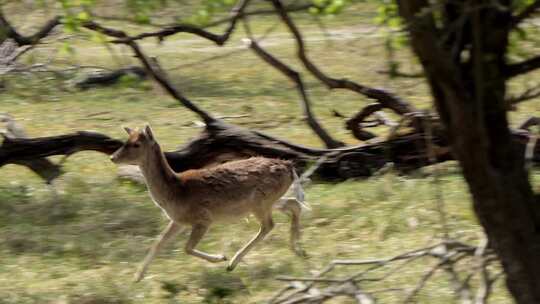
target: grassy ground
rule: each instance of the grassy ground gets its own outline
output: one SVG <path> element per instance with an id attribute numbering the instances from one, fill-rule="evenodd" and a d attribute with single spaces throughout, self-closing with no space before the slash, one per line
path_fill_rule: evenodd
<path id="1" fill-rule="evenodd" d="M 210 264 L 184 254 L 181 249 L 185 237 L 180 237 L 166 248 L 152 264 L 147 279 L 137 284 L 131 283 L 134 269 L 166 222 L 161 213 L 151 202 L 144 188 L 116 179 L 116 168 L 104 155 L 87 152 L 73 155 L 65 164 L 66 174 L 54 184 L 54 192 L 24 167 L 10 165 L 0 168 L 0 303 L 260 303 L 269 298 L 282 284 L 274 280 L 275 275 L 304 275 L 321 268 L 333 259 L 382 257 L 426 245 L 434 239 L 440 228 L 434 200 L 434 186 L 420 173 L 404 177 L 392 173 L 368 180 L 352 180 L 338 184 L 316 183 L 306 191 L 313 210 L 303 217 L 303 243 L 312 258 L 306 260 L 295 257 L 287 248 L 288 219 L 276 214 L 277 227 L 261 246 L 251 252 L 234 273 L 226 273 L 224 264 Z M 144 48 L 158 57 L 180 89 L 195 102 L 215 115 L 245 115 L 227 121 L 312 146 L 321 146 L 301 118 L 298 95 L 292 84 L 241 46 L 242 30 L 232 38 L 230 46 L 219 48 L 189 36 L 175 37 L 161 46 L 148 42 Z M 46 136 L 78 130 L 96 130 L 118 138 L 125 137 L 119 125 L 140 126 L 145 122 L 151 123 L 160 142 L 168 150 L 196 135 L 200 130 L 196 125 L 197 118 L 149 82 L 80 92 L 48 73 L 7 79 L 8 91 L 0 95 L 2 110 L 11 113 L 26 129 L 31 136 Z M 329 74 L 348 77 L 366 85 L 387 87 L 421 108 L 429 108 L 430 97 L 425 85 L 416 79 L 390 80 L 375 71 L 385 69 L 384 38 L 370 26 L 371 10 L 358 6 L 344 15 L 328 20 L 330 35 L 325 35 L 308 18 L 301 18 L 300 24 L 308 39 L 310 55 Z M 456 236 L 465 241 L 478 242 L 482 235 L 471 209 L 469 195 L 454 163 L 443 164 L 441 181 L 451 229 Z M 369 100 L 347 92 L 330 92 L 312 78 L 305 75 L 315 112 L 322 124 L 337 138 L 351 144 L 357 143 L 343 127 L 343 120 L 332 115 L 332 109 L 350 116 Z M 200 246 L 201 249 L 230 256 L 257 231 L 256 221 L 249 220 L 215 225 Z M 128 50 L 116 48 L 112 57 L 107 49 L 98 44 L 76 39 L 72 41 L 76 51 L 75 55 L 58 54 L 52 62 L 59 67 L 68 62 L 113 67 L 135 62 L 124 55 Z M 283 28 L 279 26 L 264 42 L 269 50 L 302 71 L 294 56 L 294 46 Z M 419 296 L 420 303 L 448 303 L 452 298 L 448 284 L 443 277 L 437 277 Z M 383 287 L 398 285 L 418 278 L 426 265 L 413 265 Z M 512 116 L 513 124 L 540 111 L 538 104 L 528 103 Z M 59 44 L 53 43 L 36 50 L 34 60 L 39 61 L 51 55 Z M 508 299 L 499 283 L 491 303 L 507 303 Z M 253 24 L 261 33 L 276 21 L 272 18 L 264 18 Z M 514 81 L 511 88 L 519 89 L 534 79 L 534 75 Z M 404 53 L 405 69 L 417 70 L 414 60 Z M 197 62 L 218 55 L 224 55 L 222 59 L 201 63 Z M 392 303 L 397 299 L 390 296 L 383 303 Z"/>

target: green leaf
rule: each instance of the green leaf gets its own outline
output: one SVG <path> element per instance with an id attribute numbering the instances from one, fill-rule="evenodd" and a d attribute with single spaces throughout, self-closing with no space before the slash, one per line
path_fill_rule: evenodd
<path id="1" fill-rule="evenodd" d="M 150 16 L 146 14 L 142 13 L 140 13 L 135 15 L 135 20 L 137 23 L 144 24 L 149 24 L 150 22 Z"/>
<path id="2" fill-rule="evenodd" d="M 72 45 L 68 42 L 63 42 L 60 48 L 59 52 L 63 55 L 67 55 L 71 56 L 75 54 L 75 50 Z"/>
<path id="3" fill-rule="evenodd" d="M 77 16 L 78 20 L 82 21 L 86 21 L 90 20 L 90 16 L 88 12 L 84 11 L 82 11 L 77 14 Z"/>

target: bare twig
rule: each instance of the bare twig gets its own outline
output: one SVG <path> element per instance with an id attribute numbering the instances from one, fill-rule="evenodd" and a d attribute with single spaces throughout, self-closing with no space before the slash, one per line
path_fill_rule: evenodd
<path id="1" fill-rule="evenodd" d="M 140 61 L 148 72 L 170 95 L 186 107 L 195 113 L 207 124 L 217 121 L 216 119 L 193 103 L 187 98 L 171 84 L 164 72 L 159 65 L 156 60 L 150 60 L 143 52 L 134 40 L 126 39 L 130 37 L 124 32 L 116 29 L 108 28 L 91 21 L 84 24 L 84 27 L 91 30 L 96 31 L 108 36 L 118 38 L 124 39 L 122 43 L 127 44 L 132 50 L 134 54 Z"/>
<path id="2" fill-rule="evenodd" d="M 512 107 L 519 103 L 529 100 L 533 99 L 538 98 L 540 97 L 540 84 L 535 87 L 527 89 L 523 92 L 520 94 L 516 96 L 512 96 L 507 99 L 507 102 L 510 107 Z"/>
<path id="3" fill-rule="evenodd" d="M 0 9 L 0 28 L 2 29 L 2 33 L 5 37 L 10 38 L 17 42 L 18 46 L 31 45 L 36 44 L 42 39 L 49 35 L 56 26 L 60 24 L 60 17 L 58 16 L 55 17 L 46 22 L 37 32 L 33 34 L 28 36 L 24 36 L 17 32 L 15 28 L 7 21 L 1 8 Z"/>
<path id="4" fill-rule="evenodd" d="M 187 24 L 181 24 L 170 26 L 158 31 L 143 33 L 129 37 L 122 37 L 111 42 L 126 44 L 126 43 L 151 37 L 156 37 L 160 41 L 164 40 L 167 37 L 179 33 L 190 33 L 213 42 L 220 46 L 227 42 L 235 29 L 238 21 L 243 15 L 242 13 L 247 6 L 250 0 L 240 0 L 234 8 L 232 9 L 228 27 L 222 35 L 215 34 L 203 29 L 203 28 Z"/>
<path id="5" fill-rule="evenodd" d="M 453 286 L 456 297 L 460 299 L 462 304 L 472 304 L 473 302 L 471 288 L 469 282 L 473 275 L 469 275 L 463 280 L 461 280 L 457 272 L 453 263 L 448 263 L 443 266 L 444 270 L 448 273 L 450 278 L 450 282 Z"/>
<path id="6" fill-rule="evenodd" d="M 354 82 L 347 79 L 336 79 L 328 76 L 324 73 L 307 57 L 307 53 L 304 41 L 300 32 L 288 14 L 280 0 L 272 0 L 274 7 L 282 20 L 287 26 L 293 35 L 297 45 L 297 55 L 308 71 L 311 73 L 328 87 L 332 89 L 338 89 L 336 88 L 352 90 L 369 98 L 375 99 L 385 107 L 391 109 L 397 113 L 400 114 L 415 112 L 414 107 L 398 97 L 384 90 L 368 87 Z"/>
<path id="7" fill-rule="evenodd" d="M 434 275 L 436 271 L 440 269 L 446 262 L 447 261 L 441 261 L 430 268 L 421 278 L 418 282 L 416 286 L 411 290 L 403 301 L 403 303 L 410 303 L 416 296 L 425 285 L 428 280 Z"/>
<path id="8" fill-rule="evenodd" d="M 472 246 L 455 240 L 447 240 L 437 244 L 403 253 L 390 258 L 365 260 L 334 260 L 323 270 L 313 277 L 300 277 L 282 276 L 277 278 L 288 283 L 286 287 L 282 289 L 271 299 L 269 303 L 320 303 L 338 296 L 346 296 L 356 299 L 358 303 L 375 303 L 377 294 L 389 292 L 401 292 L 408 290 L 402 300 L 405 304 L 411 302 L 424 287 L 427 282 L 440 270 L 444 270 L 450 274 L 450 278 L 457 296 L 461 299 L 462 304 L 472 304 L 472 295 L 471 290 L 472 286 L 468 284 L 471 277 L 478 274 L 475 269 L 465 270 L 471 273 L 462 282 L 456 271 L 456 264 L 463 260 L 469 261 L 476 258 L 479 247 Z M 383 281 L 396 273 L 401 273 L 404 267 L 420 259 L 431 259 L 436 261 L 420 278 L 412 287 L 406 289 L 407 283 L 403 286 L 387 288 L 377 288 L 378 284 L 388 284 Z M 336 266 L 347 267 L 368 267 L 352 275 L 338 276 L 330 274 L 337 270 Z M 488 261 L 493 261 L 494 252 L 484 246 L 482 251 Z M 375 271 L 379 273 L 383 271 L 384 275 L 376 277 L 367 276 Z M 482 295 L 486 289 L 488 296 L 491 290 L 484 288 Z M 399 261 L 404 262 L 398 263 L 392 268 L 393 263 Z"/>
<path id="9" fill-rule="evenodd" d="M 196 66 L 202 64 L 208 64 L 210 61 L 225 58 L 244 52 L 250 48 L 243 48 L 234 49 L 226 53 L 214 55 L 194 62 L 182 64 L 168 69 L 168 71 L 172 71 L 177 70 L 183 68 Z M 264 34 L 258 38 L 258 41 L 261 42 L 267 38 L 274 30 L 278 28 L 279 23 L 276 22 L 266 30 Z"/>
<path id="10" fill-rule="evenodd" d="M 507 78 L 510 78 L 524 74 L 540 68 L 540 55 L 528 59 L 517 63 L 507 65 L 505 73 Z"/>
<path id="11" fill-rule="evenodd" d="M 393 78 L 413 78 L 411 79 L 425 78 L 425 74 L 423 72 L 413 73 L 408 73 L 400 71 L 380 70 L 378 70 L 377 73 L 385 75 L 388 75 Z"/>
<path id="12" fill-rule="evenodd" d="M 253 40 L 246 40 L 252 50 L 264 61 L 275 68 L 286 76 L 295 83 L 301 97 L 304 116 L 308 124 L 316 134 L 325 144 L 327 148 L 335 148 L 344 146 L 344 144 L 332 138 L 329 134 L 319 123 L 315 117 L 311 109 L 311 104 L 302 79 L 299 73 L 288 66 L 266 51 Z"/>

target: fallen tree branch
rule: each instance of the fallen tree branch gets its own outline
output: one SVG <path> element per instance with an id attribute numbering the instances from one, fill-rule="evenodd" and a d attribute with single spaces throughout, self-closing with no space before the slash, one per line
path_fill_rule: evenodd
<path id="1" fill-rule="evenodd" d="M 2 70 L 0 74 L 5 74 L 11 71 L 16 68 L 14 64 L 17 60 L 19 58 L 26 53 L 34 48 L 35 45 L 26 45 L 19 48 L 17 44 L 14 40 L 10 38 L 3 41 L 0 45 L 0 66 Z"/>
<path id="2" fill-rule="evenodd" d="M 18 160 L 12 163 L 20 165 L 27 167 L 41 177 L 48 184 L 49 184 L 63 173 L 60 166 L 51 162 L 45 158 L 34 158 L 27 160 Z M 27 135 L 23 128 L 8 114 L 0 114 L 0 123 L 5 124 L 5 130 L 0 132 L 4 137 L 13 138 L 27 138 Z"/>
<path id="3" fill-rule="evenodd" d="M 77 82 L 75 84 L 76 87 L 82 90 L 86 90 L 92 88 L 112 85 L 118 82 L 125 76 L 131 75 L 135 77 L 140 80 L 144 80 L 146 77 L 146 70 L 138 66 L 128 66 L 120 69 L 104 71 L 96 74 L 92 74 Z"/>
<path id="4" fill-rule="evenodd" d="M 365 120 L 365 119 L 373 114 L 378 111 L 382 110 L 383 106 L 379 103 L 373 103 L 366 106 L 359 112 L 351 118 L 346 121 L 346 129 L 351 130 L 352 134 L 358 139 L 364 141 L 377 137 L 373 133 L 363 130 L 363 126 L 361 125 Z"/>
<path id="5" fill-rule="evenodd" d="M 110 154 L 112 153 L 122 145 L 121 141 L 113 139 L 105 135 L 99 133 L 86 131 L 80 131 L 75 133 L 57 136 L 34 138 L 11 138 L 6 135 L 0 148 L 0 167 L 9 163 L 32 160 L 55 155 L 70 155 L 77 152 L 90 150 Z"/>
<path id="6" fill-rule="evenodd" d="M 319 149 L 302 146 L 255 131 L 228 124 L 220 120 L 216 120 L 209 123 L 200 135 L 177 150 L 164 153 L 172 169 L 177 172 L 210 166 L 235 159 L 240 159 L 255 155 L 294 160 L 299 170 L 303 169 L 307 163 L 319 160 L 324 155 L 324 162 L 317 167 L 315 173 L 318 178 L 326 180 L 344 179 L 352 177 L 369 177 L 389 163 L 397 170 L 405 173 L 430 164 L 426 152 L 426 141 L 423 135 L 415 132 L 395 135 L 384 141 L 363 145 L 333 149 Z M 71 134 L 39 138 L 7 140 L 0 147 L 0 166 L 18 161 L 35 159 L 55 155 L 69 155 L 77 151 L 91 150 L 111 154 L 123 143 L 105 135 L 91 132 L 78 132 Z M 442 162 L 453 159 L 448 146 L 448 142 L 434 131 L 432 139 L 434 147 L 431 161 Z M 514 138 L 524 152 L 531 133 L 522 130 L 514 132 Z M 535 164 L 540 164 L 540 145 L 535 145 L 531 161 Z"/>
<path id="7" fill-rule="evenodd" d="M 326 154 L 325 161 L 317 169 L 315 174 L 322 178 L 327 180 L 369 176 L 389 162 L 394 163 L 397 170 L 410 171 L 426 163 L 417 157 L 424 155 L 415 150 L 418 142 L 422 142 L 421 136 L 414 134 L 395 138 L 387 142 L 336 149 L 315 149 L 293 144 L 255 131 L 251 131 L 216 120 L 210 123 L 204 131 L 195 139 L 187 143 L 181 148 L 175 151 L 166 152 L 166 157 L 173 170 L 180 172 L 190 169 L 205 167 L 231 160 L 258 155 L 262 156 L 294 160 L 300 169 L 308 162 L 316 161 Z M 75 152 L 89 150 L 112 154 L 123 142 L 98 133 L 81 131 L 75 133 L 57 136 L 26 139 L 6 139 L 0 147 L 0 166 L 22 160 L 27 160 L 56 155 L 70 155 Z M 438 155 L 439 159 L 451 159 L 451 155 Z"/>

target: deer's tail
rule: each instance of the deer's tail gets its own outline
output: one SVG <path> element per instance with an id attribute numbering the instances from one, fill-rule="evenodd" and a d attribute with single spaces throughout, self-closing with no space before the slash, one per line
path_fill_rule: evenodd
<path id="1" fill-rule="evenodd" d="M 305 193 L 302 184 L 302 182 L 297 173 L 295 169 L 293 167 L 292 171 L 293 175 L 293 180 L 292 189 L 295 199 L 298 203 L 303 209 L 311 210 L 311 208 L 307 202 L 305 200 Z"/>

